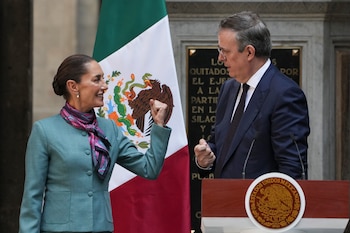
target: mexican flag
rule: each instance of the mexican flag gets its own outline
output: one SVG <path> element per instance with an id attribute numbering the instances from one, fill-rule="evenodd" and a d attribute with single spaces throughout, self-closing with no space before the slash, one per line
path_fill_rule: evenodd
<path id="1" fill-rule="evenodd" d="M 118 165 L 115 166 L 109 186 L 115 231 L 117 233 L 190 233 L 189 156 L 188 145 L 183 117 L 169 27 L 169 22 L 166 10 L 165 0 L 142 1 L 138 0 L 102 0 L 99 23 L 96 38 L 93 57 L 99 62 L 105 74 L 105 78 L 109 88 L 105 95 L 105 106 L 96 110 L 99 116 L 113 119 L 123 132 L 133 141 L 140 151 L 145 151 L 149 145 L 149 131 L 152 121 L 148 107 L 148 101 L 150 97 L 167 103 L 171 111 L 167 124 L 172 130 L 165 162 L 160 175 L 157 180 L 148 180 L 137 176 Z"/>

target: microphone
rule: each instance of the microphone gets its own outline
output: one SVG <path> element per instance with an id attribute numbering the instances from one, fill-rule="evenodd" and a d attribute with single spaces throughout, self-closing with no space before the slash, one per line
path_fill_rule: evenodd
<path id="1" fill-rule="evenodd" d="M 296 148 L 300 162 L 302 170 L 302 178 L 303 180 L 307 179 L 305 177 L 305 171 L 304 164 L 302 160 L 298 145 L 296 141 L 293 133 L 291 133 L 290 136 Z"/>
<path id="2" fill-rule="evenodd" d="M 245 179 L 245 172 L 247 165 L 248 160 L 250 156 L 252 149 L 256 140 L 256 138 L 258 134 L 257 132 L 256 134 L 250 145 L 250 147 L 247 154 L 243 167 L 242 172 L 242 178 Z"/>

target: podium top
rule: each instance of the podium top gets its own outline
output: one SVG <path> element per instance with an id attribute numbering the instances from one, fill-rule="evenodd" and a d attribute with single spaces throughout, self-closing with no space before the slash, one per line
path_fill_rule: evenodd
<path id="1" fill-rule="evenodd" d="M 248 189 L 253 180 L 221 179 L 202 179 L 202 217 L 248 217 L 245 208 L 245 196 Z M 329 181 L 307 180 L 297 180 L 305 195 L 306 202 L 306 206 L 303 218 L 349 218 L 349 181 Z"/>

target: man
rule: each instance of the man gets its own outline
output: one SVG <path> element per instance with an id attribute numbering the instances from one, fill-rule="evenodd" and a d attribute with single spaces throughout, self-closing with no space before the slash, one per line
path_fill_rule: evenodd
<path id="1" fill-rule="evenodd" d="M 270 33 L 264 22 L 260 19 L 258 15 L 251 12 L 242 12 L 233 15 L 220 22 L 218 34 L 218 60 L 224 63 L 232 79 L 227 80 L 221 87 L 216 112 L 216 121 L 212 129 L 210 140 L 207 142 L 202 138 L 194 149 L 196 163 L 202 176 L 205 176 L 214 171 L 215 178 L 249 178 L 254 179 L 263 174 L 270 172 L 280 172 L 288 175 L 296 179 L 307 179 L 307 138 L 310 132 L 307 101 L 303 92 L 295 82 L 281 73 L 270 61 L 271 45 Z M 240 107 L 243 115 L 239 118 Z M 247 87 L 243 94 L 243 86 Z M 232 125 L 236 125 L 236 129 L 232 129 Z"/>

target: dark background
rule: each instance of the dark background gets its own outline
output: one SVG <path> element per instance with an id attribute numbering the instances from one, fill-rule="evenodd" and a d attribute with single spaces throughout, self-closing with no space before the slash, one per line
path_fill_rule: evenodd
<path id="1" fill-rule="evenodd" d="M 1 189 L 0 200 L 0 231 L 6 233 L 18 232 L 18 216 L 23 189 L 24 173 L 24 156 L 27 138 L 29 134 L 32 121 L 32 58 L 32 0 L 0 0 L 0 54 L 1 58 L 0 79 L 0 122 L 1 126 L 0 145 L 0 185 Z"/>

